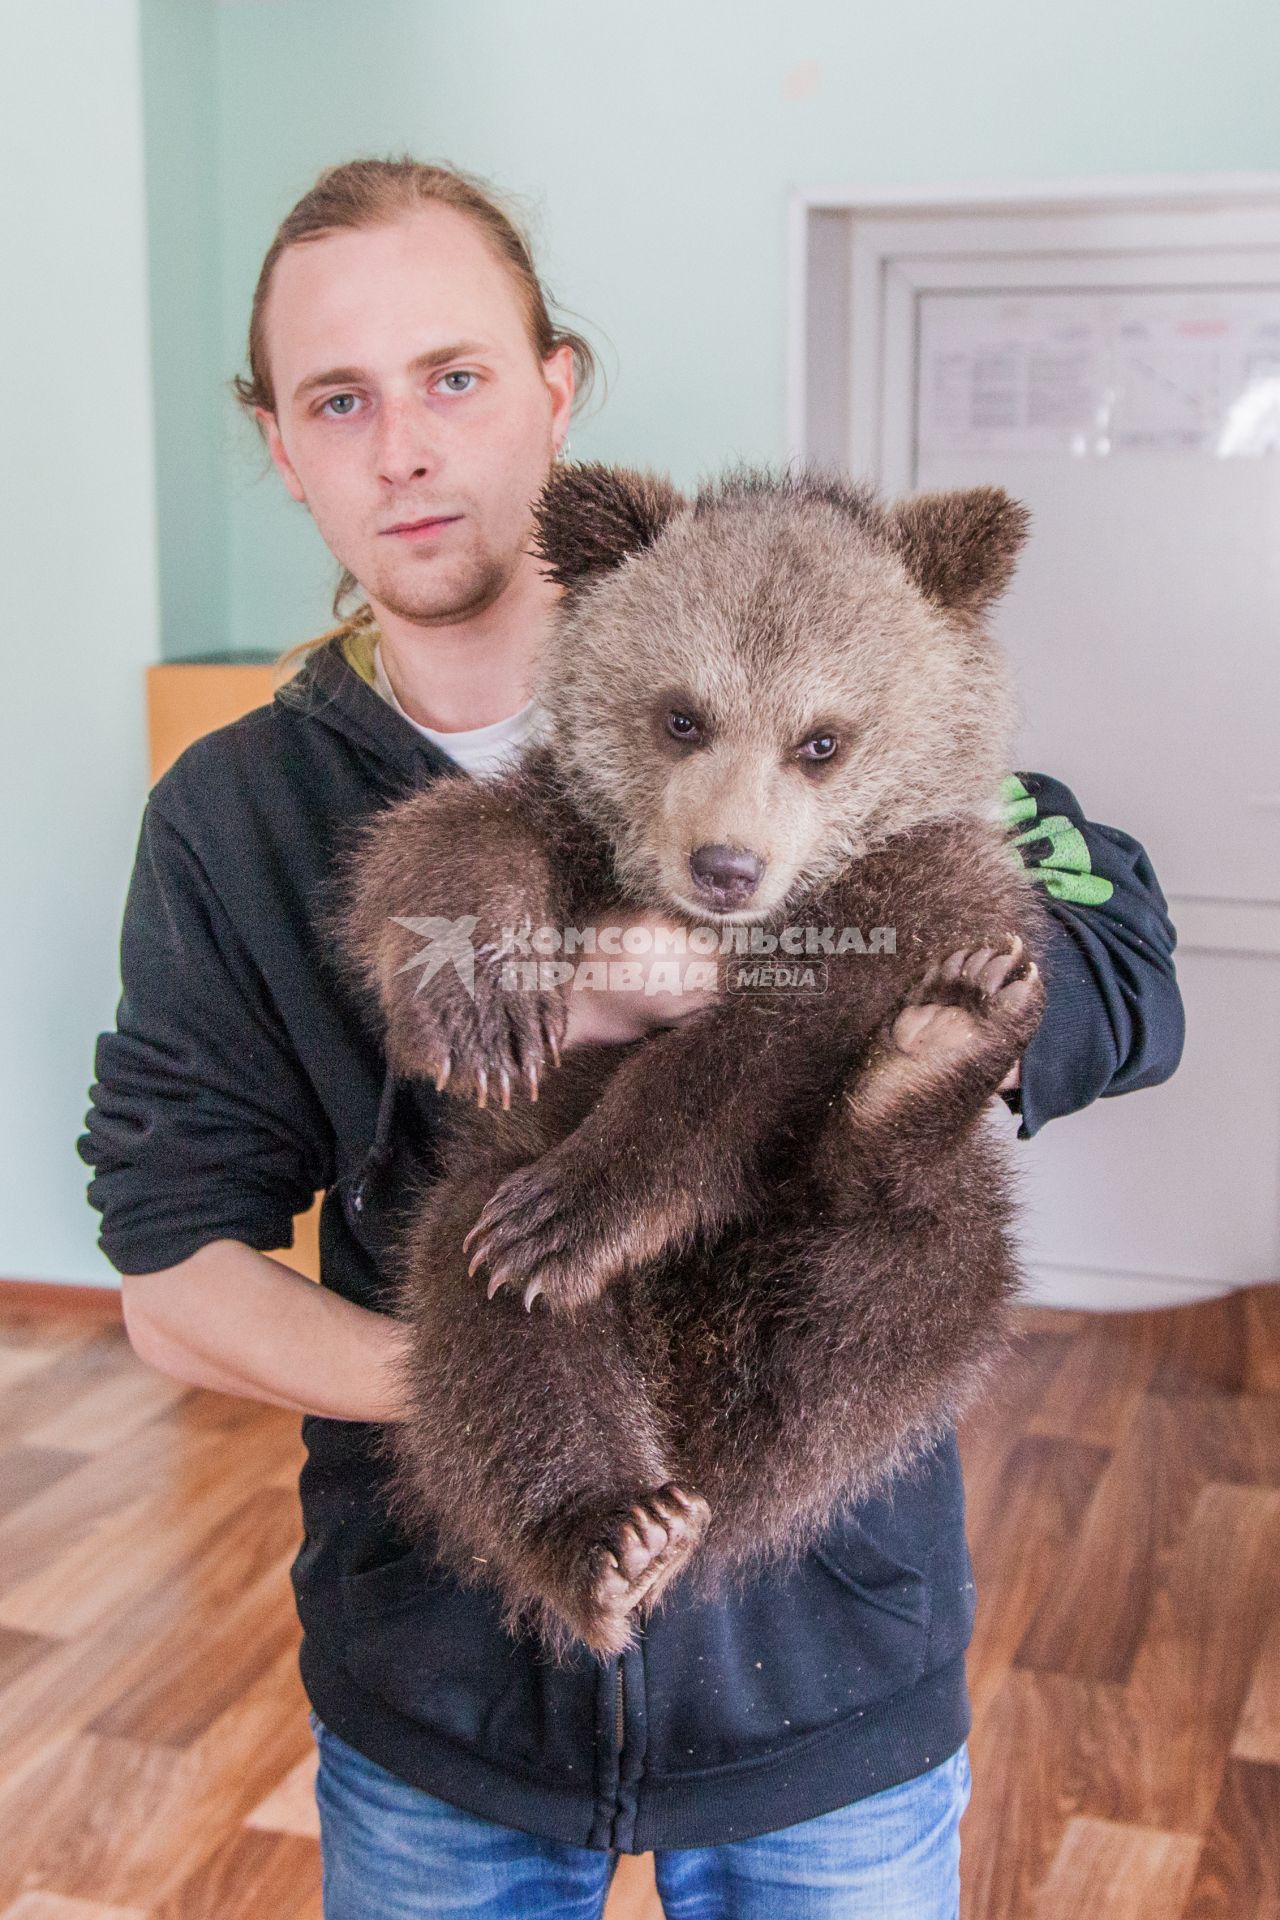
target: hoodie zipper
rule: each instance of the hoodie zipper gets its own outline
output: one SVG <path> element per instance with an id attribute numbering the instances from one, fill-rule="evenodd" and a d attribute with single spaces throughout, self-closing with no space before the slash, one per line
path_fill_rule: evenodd
<path id="1" fill-rule="evenodd" d="M 371 1185 L 393 1154 L 393 1126 L 396 1102 L 398 1077 L 395 1069 L 388 1061 L 384 1066 L 384 1079 L 380 1097 L 373 1140 L 353 1178 L 350 1191 L 350 1209 L 359 1217 L 364 1213 Z"/>
<path id="2" fill-rule="evenodd" d="M 623 1666 L 621 1657 L 619 1655 L 615 1679 L 615 1752 L 621 1753 L 624 1742 L 624 1716 L 625 1712 Z"/>

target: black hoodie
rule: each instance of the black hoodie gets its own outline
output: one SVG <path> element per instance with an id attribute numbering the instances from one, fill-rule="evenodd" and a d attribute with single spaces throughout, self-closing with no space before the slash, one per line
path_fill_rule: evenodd
<path id="1" fill-rule="evenodd" d="M 951 1434 L 890 1490 L 840 1519 L 801 1565 L 711 1604 L 670 1597 L 633 1652 L 601 1664 L 587 1655 L 556 1669 L 529 1640 L 509 1637 L 487 1589 L 465 1589 L 386 1518 L 368 1424 L 304 1416 L 303 1541 L 291 1572 L 302 1623 L 301 1675 L 317 1715 L 347 1742 L 401 1778 L 487 1819 L 585 1847 L 630 1851 L 723 1843 L 792 1824 L 913 1778 L 953 1754 L 970 1728 L 964 1661 L 975 1600 L 956 1441 Z M 386 704 L 330 642 L 270 704 L 194 743 L 155 786 L 146 805 L 123 925 L 117 1030 L 99 1037 L 82 1158 L 95 1169 L 88 1198 L 102 1213 L 101 1249 L 124 1275 L 167 1269 L 219 1237 L 268 1251 L 292 1244 L 292 1219 L 324 1188 L 320 1235 L 322 1282 L 363 1307 L 386 1310 L 386 1244 L 417 1183 L 430 1178 L 441 1095 L 388 1074 L 371 1008 L 352 997 L 311 923 L 330 898 L 335 855 L 369 813 L 436 777 L 469 777 Z M 1087 822 L 1064 786 L 1027 772 L 1006 783 L 1007 818 L 1023 856 L 1044 880 L 1054 921 L 1045 1018 L 1023 1061 L 1020 1139 L 1094 1099 L 1163 1081 L 1177 1065 L 1184 1033 L 1166 905 L 1142 848 L 1126 834 Z"/>

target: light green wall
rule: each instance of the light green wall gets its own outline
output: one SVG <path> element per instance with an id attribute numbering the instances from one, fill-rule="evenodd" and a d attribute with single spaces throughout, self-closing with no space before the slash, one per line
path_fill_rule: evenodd
<path id="1" fill-rule="evenodd" d="M 6 655 L 0 734 L 4 822 L 0 959 L 4 1099 L 0 1105 L 0 1273 L 9 1278 L 108 1279 L 111 1271 L 96 1253 L 75 1140 L 83 1125 L 95 1034 L 114 1024 L 119 926 L 144 793 L 143 667 L 157 651 L 150 386 L 137 6 L 126 0 L 44 0 L 5 11 L 5 101 L 0 117 L 0 234 L 7 287 L 0 309 L 0 360 L 6 371 L 0 559 L 5 605 Z"/>
<path id="2" fill-rule="evenodd" d="M 141 0 L 147 213 L 151 304 L 157 319 L 152 345 L 162 626 L 166 656 L 178 658 L 218 651 L 227 645 L 227 475 L 234 448 L 220 337 L 220 254 L 216 224 L 218 96 L 214 83 L 217 15 L 204 0 Z"/>
<path id="3" fill-rule="evenodd" d="M 875 0 L 627 0 L 470 0 L 466 8 L 413 0 L 234 0 L 218 9 L 218 98 L 223 368 L 237 365 L 253 280 L 275 222 L 323 165 L 355 153 L 407 149 L 486 172 L 541 203 L 551 281 L 561 298 L 604 328 L 617 351 L 617 378 L 605 414 L 573 434 L 575 452 L 665 465 L 684 481 L 736 454 L 774 458 L 783 452 L 783 280 L 788 185 L 1263 168 L 1280 164 L 1280 10 L 1272 1 L 1074 0 L 1072 6 L 1036 7 L 1023 0 Z M 235 645 L 282 646 L 325 624 L 332 573 L 317 539 L 258 459 L 242 452 L 228 468 L 228 634 Z"/>

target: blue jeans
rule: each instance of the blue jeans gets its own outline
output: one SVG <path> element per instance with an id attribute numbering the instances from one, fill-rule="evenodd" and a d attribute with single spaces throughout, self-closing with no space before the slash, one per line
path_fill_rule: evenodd
<path id="1" fill-rule="evenodd" d="M 617 1855 L 541 1838 L 477 1817 L 409 1785 L 360 1755 L 311 1714 L 319 1754 L 316 1795 L 321 1821 L 324 1920 L 414 1920 L 464 1914 L 472 1920 L 599 1920 Z M 917 1778 L 821 1816 L 751 1839 L 703 1848 L 659 1850 L 655 1857 L 657 1883 L 667 1920 L 882 1920 L 955 1920 L 959 1912 L 959 1822 L 971 1793 L 967 1747 L 963 1745 L 951 1758 Z"/>

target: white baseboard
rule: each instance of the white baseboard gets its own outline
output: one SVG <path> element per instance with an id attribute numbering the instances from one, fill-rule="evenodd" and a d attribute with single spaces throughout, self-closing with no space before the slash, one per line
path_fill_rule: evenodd
<path id="1" fill-rule="evenodd" d="M 1027 1268 L 1028 1284 L 1022 1298 L 1029 1304 L 1102 1312 L 1135 1311 L 1181 1306 L 1221 1297 L 1236 1290 L 1234 1284 L 1180 1276 L 1091 1269 L 1029 1262 Z"/>

